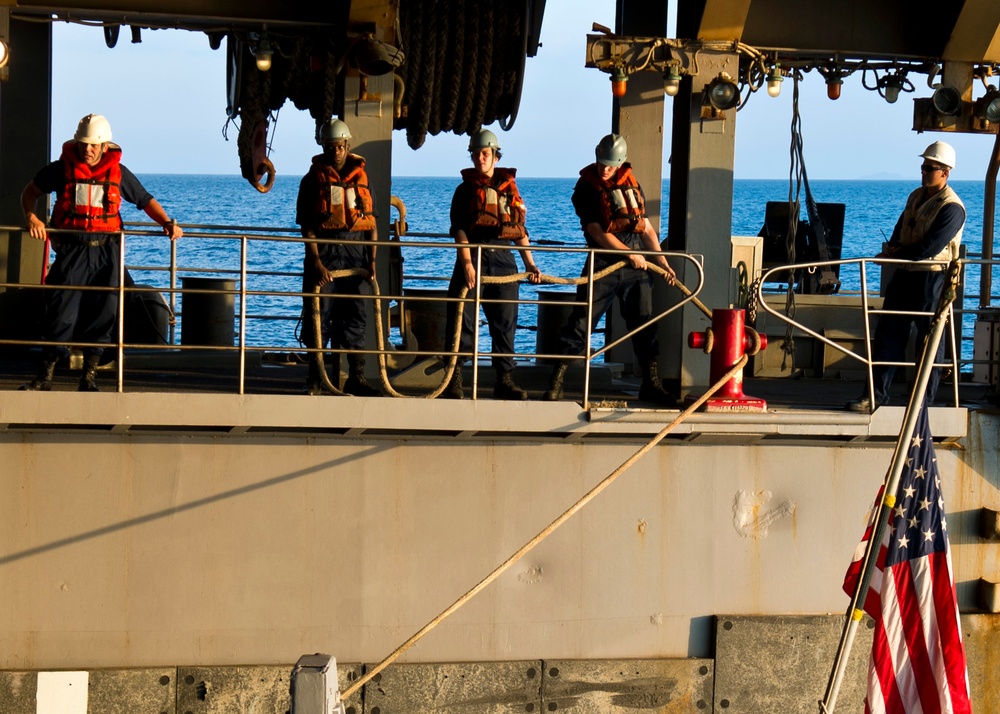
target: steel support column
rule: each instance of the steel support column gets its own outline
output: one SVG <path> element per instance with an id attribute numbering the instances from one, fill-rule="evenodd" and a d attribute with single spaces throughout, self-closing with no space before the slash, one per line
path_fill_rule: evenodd
<path id="1" fill-rule="evenodd" d="M 377 280 L 383 293 L 390 289 L 389 266 L 387 255 L 391 220 L 390 209 L 391 187 L 391 154 L 393 122 L 393 96 L 394 89 L 392 73 L 364 78 L 367 84 L 362 84 L 362 77 L 352 72 L 345 79 L 343 119 L 348 125 L 352 133 L 351 151 L 365 158 L 366 170 L 373 188 L 375 205 L 378 217 L 379 250 L 384 252 L 377 260 Z M 373 311 L 369 309 L 369 328 L 366 332 L 366 347 L 372 349 L 376 347 L 374 329 Z M 387 325 L 388 301 L 382 301 L 383 325 Z M 371 359 L 367 367 L 373 373 L 377 366 L 376 360 Z"/>
<path id="2" fill-rule="evenodd" d="M 51 55 L 52 41 L 51 24 L 9 21 L 9 8 L 0 8 L 0 36 L 6 40 L 10 49 L 10 62 L 4 70 L 8 76 L 0 84 L 0 177 L 0 225 L 23 225 L 24 219 L 20 206 L 20 193 L 36 171 L 50 161 L 51 109 Z M 0 278 L 5 282 L 40 283 L 43 253 L 42 244 L 21 233 L 0 232 Z M 24 335 L 41 297 L 38 291 L 0 290 L 0 336 L 19 337 Z"/>
<path id="3" fill-rule="evenodd" d="M 628 158 L 645 194 L 647 213 L 662 242 L 664 235 L 660 232 L 661 218 L 664 97 L 662 76 L 653 72 L 636 72 L 629 77 L 625 97 L 613 99 L 611 131 L 623 135 L 628 143 Z M 667 24 L 667 3 L 663 0 L 618 0 L 616 19 L 616 35 L 666 36 Z M 608 310 L 606 318 L 609 342 L 626 332 L 625 323 L 617 309 Z M 634 358 L 630 343 L 626 342 L 607 353 L 606 361 L 625 363 L 627 369 L 633 364 Z M 654 299 L 657 305 L 670 297 L 663 294 L 668 288 L 662 284 L 655 287 Z M 595 145 L 601 137 L 594 137 Z"/>
<path id="4" fill-rule="evenodd" d="M 703 118 L 703 91 L 708 82 L 723 71 L 737 77 L 738 61 L 736 54 L 706 54 L 700 58 L 700 73 L 681 85 L 681 90 L 674 100 L 670 180 L 671 188 L 668 248 L 704 256 L 705 287 L 699 299 L 711 308 L 726 308 L 730 305 L 731 261 L 731 239 L 736 117 L 735 109 L 721 112 L 717 118 Z M 678 349 L 665 351 L 665 356 L 678 361 L 666 365 L 665 374 L 680 377 L 682 391 L 709 384 L 709 357 L 701 351 Z M 689 304 L 680 317 L 661 331 L 661 344 L 684 345 L 689 332 L 702 331 L 708 326 L 708 318 L 700 311 Z"/>

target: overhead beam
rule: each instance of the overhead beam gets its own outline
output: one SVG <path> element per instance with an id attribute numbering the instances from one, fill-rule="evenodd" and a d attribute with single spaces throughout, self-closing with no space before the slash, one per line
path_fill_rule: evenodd
<path id="1" fill-rule="evenodd" d="M 70 17 L 75 20 L 102 19 L 140 26 L 160 26 L 185 27 L 189 24 L 201 25 L 256 24 L 331 25 L 343 16 L 347 0 L 321 3 L 275 2 L 268 0 L 59 0 L 56 4 L 42 0 L 18 0 L 11 12 L 23 14 L 56 15 L 60 17 Z M 11 4 L 10 0 L 0 0 L 0 4 Z"/>
<path id="2" fill-rule="evenodd" d="M 751 0 L 706 0 L 702 17 L 697 34 L 697 39 L 710 40 L 727 40 L 742 39 L 748 15 L 750 10 Z"/>
<path id="3" fill-rule="evenodd" d="M 994 0 L 965 0 L 943 55 L 943 59 L 969 62 L 1000 62 L 1000 4 Z"/>

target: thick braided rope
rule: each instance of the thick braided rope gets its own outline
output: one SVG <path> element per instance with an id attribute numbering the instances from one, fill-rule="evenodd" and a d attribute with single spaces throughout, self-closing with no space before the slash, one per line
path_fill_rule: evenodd
<path id="1" fill-rule="evenodd" d="M 393 388 L 387 373 L 381 303 L 382 299 L 377 280 L 372 277 L 371 281 L 374 297 L 374 312 L 380 379 L 385 392 L 393 397 L 434 399 L 444 392 L 454 373 L 458 359 L 457 355 L 450 355 L 445 361 L 445 368 L 440 384 L 429 393 L 415 396 L 401 393 Z M 312 304 L 314 334 L 317 344 L 311 345 L 317 349 L 316 358 L 322 384 L 325 389 L 335 395 L 345 395 L 330 380 L 325 368 L 322 340 L 319 287 L 316 286 Z M 523 272 L 504 276 L 479 276 L 482 284 L 505 284 L 528 280 L 530 273 Z M 589 277 L 565 278 L 542 273 L 541 283 L 579 286 L 588 282 Z M 627 261 L 618 261 L 593 274 L 595 282 L 627 266 Z M 359 268 L 330 271 L 331 279 L 360 275 L 369 278 L 369 271 Z M 451 352 L 458 352 L 461 334 L 461 320 L 457 319 L 451 337 Z M 665 270 L 651 263 L 647 263 L 647 269 L 662 275 L 666 274 Z M 677 287 L 687 296 L 693 295 L 684 285 L 675 280 L 672 284 Z M 460 301 L 467 296 L 469 288 L 464 286 L 456 298 Z M 711 314 L 697 299 L 692 298 L 697 306 Z"/>
<path id="2" fill-rule="evenodd" d="M 565 511 L 475 585 L 382 660 L 341 693 L 342 701 L 349 698 L 448 617 L 463 606 L 510 568 L 596 497 L 658 444 L 671 432 L 698 409 L 714 394 L 741 371 L 748 362 L 748 358 L 743 355 L 733 367 L 697 399 L 639 449 Z"/>

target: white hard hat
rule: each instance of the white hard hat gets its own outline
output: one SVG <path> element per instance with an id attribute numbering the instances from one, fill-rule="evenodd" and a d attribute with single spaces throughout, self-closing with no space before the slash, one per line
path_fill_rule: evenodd
<path id="1" fill-rule="evenodd" d="M 338 141 L 349 141 L 352 137 L 348 125 L 340 119 L 332 118 L 321 126 L 317 139 L 317 143 L 322 144 Z"/>
<path id="2" fill-rule="evenodd" d="M 948 167 L 950 169 L 954 169 L 956 162 L 956 154 L 954 149 L 950 144 L 940 141 L 936 141 L 928 146 L 920 156 L 928 160 L 933 161 Z"/>
<path id="3" fill-rule="evenodd" d="M 112 137 L 110 125 L 108 121 L 103 115 L 95 114 L 88 114 L 80 120 L 74 139 L 75 141 L 90 144 L 101 144 L 111 141 Z"/>

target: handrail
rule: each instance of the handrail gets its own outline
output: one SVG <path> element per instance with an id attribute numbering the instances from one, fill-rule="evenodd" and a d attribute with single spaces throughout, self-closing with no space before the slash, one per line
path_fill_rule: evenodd
<path id="1" fill-rule="evenodd" d="M 225 226 L 209 226 L 232 231 L 199 233 L 196 229 L 210 227 L 184 225 L 186 246 L 194 239 L 239 240 L 239 268 L 220 265 L 209 267 L 179 265 L 176 242 L 170 241 L 169 266 L 127 266 L 125 260 L 125 236 L 120 242 L 120 274 L 118 287 L 60 286 L 16 282 L 0 283 L 0 287 L 39 290 L 116 291 L 121 305 L 129 292 L 168 292 L 170 311 L 183 317 L 183 309 L 178 314 L 176 296 L 187 294 L 227 294 L 239 299 L 238 327 L 238 345 L 176 345 L 175 327 L 171 325 L 168 344 L 134 344 L 125 342 L 124 310 L 119 310 L 115 333 L 117 342 L 106 344 L 73 342 L 61 344 L 68 347 L 114 347 L 117 352 L 117 391 L 123 391 L 125 350 L 136 348 L 147 350 L 180 351 L 197 350 L 237 353 L 239 394 L 245 393 L 246 350 L 289 350 L 289 345 L 262 345 L 249 339 L 247 324 L 248 319 L 298 319 L 298 314 L 286 316 L 252 316 L 247 307 L 247 299 L 256 297 L 309 298 L 313 293 L 274 289 L 260 289 L 247 283 L 252 279 L 301 277 L 301 272 L 250 269 L 249 246 L 255 241 L 303 243 L 304 239 L 292 229 L 253 228 L 257 233 L 251 234 Z M 651 325 L 695 299 L 705 282 L 702 267 L 697 258 L 681 253 L 658 253 L 654 251 L 629 251 L 647 256 L 665 255 L 675 261 L 691 261 L 697 284 L 694 289 L 643 325 L 599 349 L 592 349 L 590 320 L 587 325 L 587 354 L 569 359 L 585 360 L 584 400 L 589 398 L 590 360 L 629 338 L 635 332 Z M 238 284 L 232 291 L 177 287 L 178 273 L 207 273 L 235 276 Z M 474 334 L 473 351 L 466 353 L 437 350 L 416 350 L 407 352 L 415 355 L 458 356 L 473 359 L 474 385 L 477 377 L 479 357 L 508 356 L 523 358 L 554 357 L 524 350 L 510 355 L 484 351 L 479 346 L 480 332 Z M 413 233 L 395 244 L 402 248 L 420 250 L 456 249 L 460 247 L 444 234 Z M 125 270 L 169 271 L 169 288 L 125 286 Z M 537 253 L 579 253 L 582 260 L 599 253 L 617 254 L 619 251 L 603 251 L 574 246 L 556 247 L 545 245 L 532 245 L 531 250 Z M 148 236 L 164 239 L 158 227 L 148 223 L 150 231 L 129 223 L 127 232 L 131 237 Z M 0 339 L 0 345 L 43 346 L 56 344 L 45 340 Z M 384 294 L 379 297 L 387 303 L 423 299 L 404 294 Z M 377 350 L 324 350 L 337 353 L 399 354 L 396 349 Z M 518 250 L 514 245 L 473 246 L 480 262 L 483 248 L 494 250 Z M 429 275 L 408 275 L 406 281 L 445 280 L 449 278 Z M 529 297 L 516 302 L 537 305 L 569 303 L 533 299 Z M 477 292 L 461 302 L 474 302 L 477 308 L 486 301 Z M 377 296 L 328 294 L 333 297 L 374 300 Z M 570 278 L 554 278 L 551 282 L 566 284 L 581 280 L 576 273 Z M 291 347 L 292 351 L 304 353 L 319 352 L 315 347 Z M 318 239 L 317 243 L 352 244 L 357 241 Z M 22 226 L 0 226 L 0 231 L 25 232 Z M 460 302 L 457 298 L 444 297 L 433 300 Z"/>
<path id="2" fill-rule="evenodd" d="M 871 315 L 894 314 L 918 316 L 933 316 L 934 312 L 888 310 L 870 307 L 868 300 L 869 293 L 867 270 L 868 265 L 942 266 L 947 269 L 948 261 L 932 260 L 918 261 L 878 257 L 836 260 L 794 264 L 777 266 L 762 273 L 756 296 L 758 307 L 783 322 L 801 331 L 842 354 L 865 365 L 871 404 L 875 403 L 874 397 L 873 368 L 877 366 L 915 366 L 915 362 L 875 361 L 872 355 L 872 340 Z M 773 273 L 787 273 L 800 270 L 813 270 L 823 267 L 846 266 L 859 265 L 861 289 L 860 294 L 862 303 L 861 312 L 864 335 L 865 354 L 861 355 L 830 339 L 800 322 L 783 314 L 769 304 L 762 289 L 763 285 Z M 955 375 L 953 390 L 954 406 L 959 406 L 958 381 L 960 355 L 955 342 L 955 336 L 953 328 L 950 332 L 952 359 L 950 363 L 935 363 L 934 367 L 952 367 Z M 954 325 L 954 311 L 949 304 L 949 321 Z"/>
<path id="3" fill-rule="evenodd" d="M 240 335 L 249 349 L 305 352 L 309 350 L 281 341 L 276 345 L 264 344 L 275 340 L 253 340 L 247 326 L 259 321 L 299 320 L 298 309 L 284 314 L 279 310 L 274 314 L 244 306 L 245 301 L 265 297 L 299 300 L 307 294 L 274 288 L 258 289 L 258 280 L 276 282 L 301 275 L 289 269 L 271 270 L 255 267 L 247 255 L 247 265 L 236 266 L 232 263 L 210 267 L 178 264 L 177 242 L 170 242 L 169 264 L 159 265 L 127 265 L 128 270 L 149 272 L 166 271 L 170 276 L 169 287 L 159 288 L 127 287 L 118 289 L 120 299 L 132 292 L 154 291 L 166 294 L 171 312 L 179 314 L 177 296 L 185 293 L 212 292 L 193 288 L 183 289 L 178 287 L 177 278 L 179 274 L 201 274 L 208 273 L 231 276 L 239 282 L 232 294 L 240 300 Z M 303 241 L 296 228 L 252 227 L 254 234 L 239 232 L 240 226 L 185 225 L 186 237 L 181 246 L 191 245 L 192 240 L 236 240 L 246 245 L 243 252 L 249 252 L 253 243 L 257 241 L 299 243 Z M 975 284 L 966 287 L 966 306 L 953 311 L 963 329 L 957 336 L 952 333 L 952 343 L 957 339 L 965 346 L 964 353 L 953 344 L 951 363 L 957 374 L 963 368 L 986 363 L 995 364 L 996 360 L 982 359 L 977 354 L 970 357 L 971 321 L 966 316 L 997 313 L 998 307 L 972 307 L 972 297 Z M 447 234 L 411 232 L 403 240 L 395 239 L 392 244 L 398 249 L 415 250 L 454 249 L 455 245 Z M 120 349 L 134 348 L 175 350 L 208 349 L 215 351 L 238 350 L 238 347 L 191 346 L 177 344 L 176 325 L 171 322 L 167 345 L 138 345 L 120 342 Z M 907 261 L 880 258 L 876 261 L 872 259 L 850 259 L 792 266 L 814 269 L 823 265 L 859 266 L 859 270 L 865 273 L 872 262 L 887 264 Z M 870 359 L 852 352 L 839 343 L 830 340 L 804 326 L 796 326 L 835 350 L 871 370 Z M 554 246 L 558 241 L 550 241 L 543 245 L 532 244 L 531 249 L 537 253 L 580 253 L 582 261 L 591 250 L 573 245 Z M 144 236 L 154 236 L 160 240 L 164 239 L 159 227 L 151 224 L 126 224 L 129 240 Z M 588 361 L 605 353 L 629 337 L 625 335 L 576 358 Z M 406 275 L 407 285 L 417 282 L 445 282 L 450 278 L 446 275 Z M 22 288 L 40 290 L 62 289 L 56 286 L 40 285 L 30 283 L 0 283 L 0 288 Z M 399 295 L 384 295 L 382 299 L 399 303 L 418 302 L 424 299 L 404 292 Z M 963 267 L 996 265 L 997 261 L 970 257 L 962 260 Z M 51 344 L 41 340 L 0 340 L 0 344 L 34 346 Z M 865 275 L 863 288 L 859 293 L 864 304 L 875 290 L 870 289 Z M 528 305 L 545 305 L 544 301 L 532 300 L 533 295 L 528 294 L 518 302 Z M 518 352 L 517 357 L 553 358 L 525 350 Z M 24 226 L 0 226 L 1 231 L 26 233 Z M 864 324 L 870 339 L 869 316 L 879 312 L 868 307 Z M 768 276 L 788 270 L 789 266 L 781 266 L 767 271 Z M 772 310 L 767 302 L 762 300 L 765 310 L 774 313 L 776 318 L 783 319 L 781 315 Z M 480 350 L 463 356 L 488 356 L 492 354 Z M 440 351 L 422 350 L 413 355 L 440 354 Z M 74 288 L 82 291 L 109 289 L 79 286 Z M 491 246 L 491 248 L 514 250 L 512 246 Z M 692 261 L 700 273 L 701 267 L 697 260 Z M 476 347 L 481 336 L 477 330 L 475 343 Z M 684 259 L 681 254 L 669 254 L 678 259 Z M 73 346 L 95 346 L 75 342 Z M 971 283 L 975 280 L 975 267 L 973 269 Z M 426 298 L 445 301 L 449 298 Z M 216 229 L 229 232 L 209 232 Z M 586 382 L 589 387 L 589 367 Z M 361 295 L 360 299 L 372 299 Z M 320 242 L 337 243 L 333 240 Z M 759 290 L 761 298 L 765 291 Z M 396 329 L 395 324 L 387 329 Z M 204 233 L 197 229 L 208 229 Z"/>

